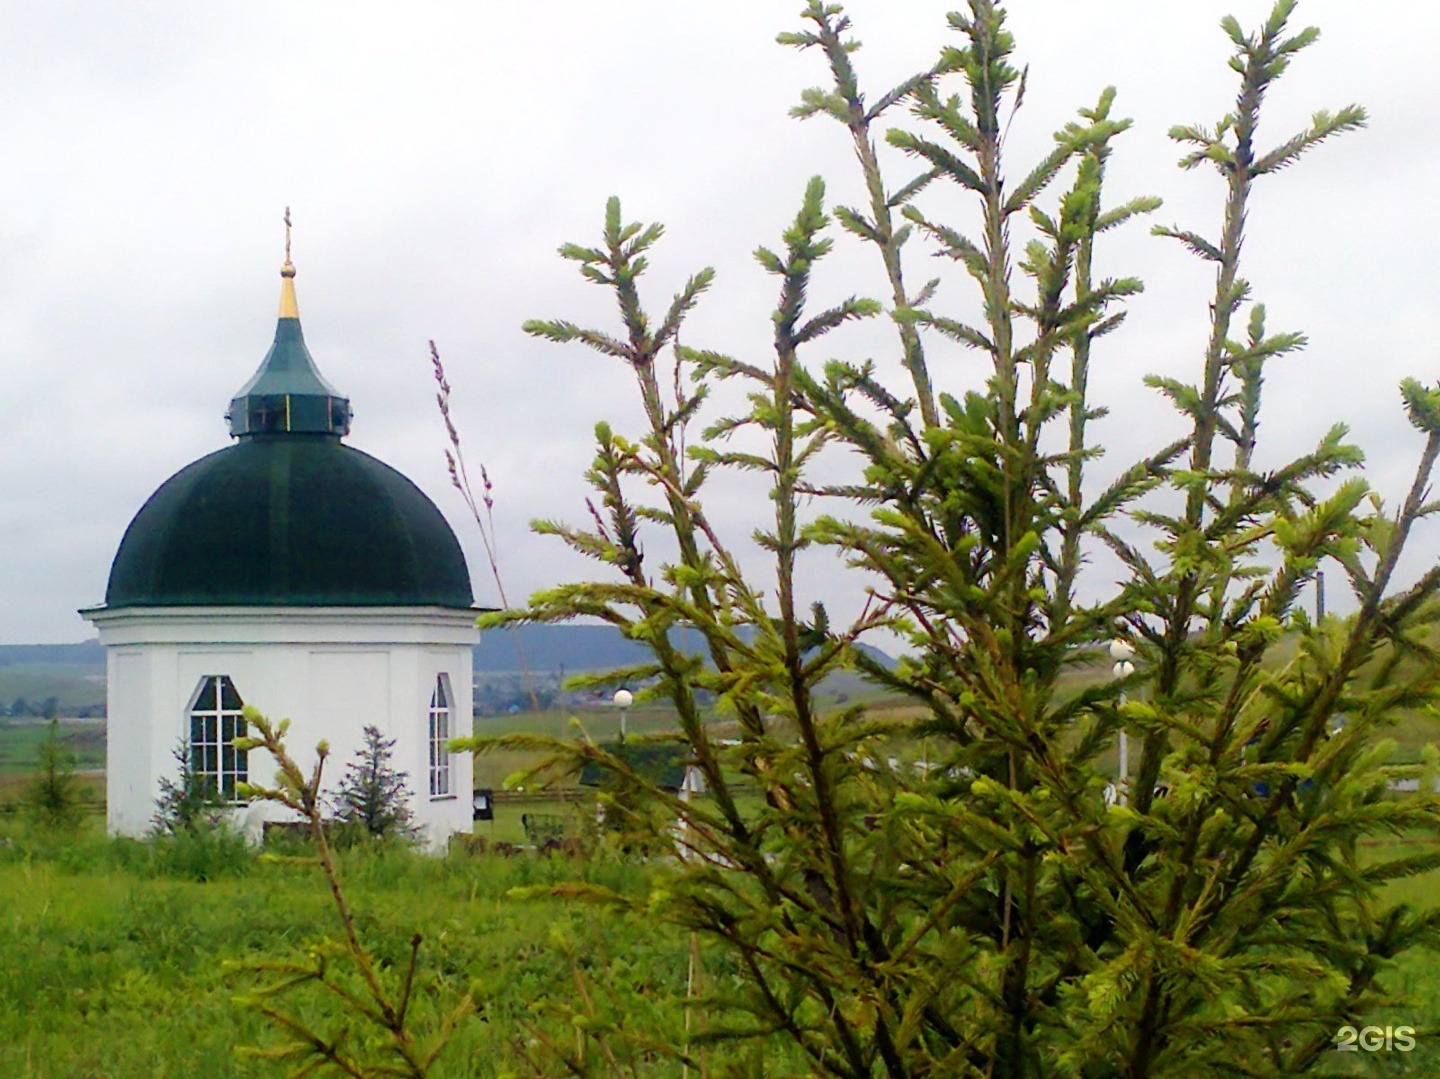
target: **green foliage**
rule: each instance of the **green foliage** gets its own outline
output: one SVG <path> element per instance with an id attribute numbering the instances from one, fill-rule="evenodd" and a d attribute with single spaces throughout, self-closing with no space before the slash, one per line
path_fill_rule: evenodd
<path id="1" fill-rule="evenodd" d="M 80 784 L 75 774 L 75 754 L 60 737 L 57 720 L 51 718 L 45 737 L 37 746 L 38 770 L 25 790 L 25 808 L 32 821 L 41 828 L 52 830 L 72 830 L 78 826 L 84 814 Z"/>
<path id="2" fill-rule="evenodd" d="M 253 868 L 256 855 L 244 835 L 221 824 L 213 827 L 197 827 L 153 836 L 145 849 L 148 859 L 138 862 L 136 868 L 160 877 L 169 877 L 202 882 L 243 875 Z"/>
<path id="3" fill-rule="evenodd" d="M 659 787 L 679 788 L 684 776 L 685 752 L 683 747 L 670 743 L 651 743 L 632 739 L 621 747 L 619 743 L 605 747 L 610 751 L 625 758 L 633 769 L 649 783 Z M 582 785 L 595 785 L 601 783 L 607 776 L 606 770 L 594 764 L 582 770 L 579 780 Z"/>
<path id="4" fill-rule="evenodd" d="M 176 777 L 161 777 L 160 791 L 152 821 L 152 833 L 157 836 L 175 836 L 213 830 L 219 827 L 227 812 L 227 803 L 210 778 L 199 776 L 194 772 L 188 744 L 182 739 L 171 751 L 176 764 Z"/>
<path id="5" fill-rule="evenodd" d="M 412 932 L 403 950 L 382 955 L 362 941 L 355 914 L 344 888 L 322 814 L 321 785 L 329 745 L 320 742 L 314 769 L 307 778 L 284 747 L 289 720 L 275 724 L 247 705 L 244 719 L 255 735 L 234 740 L 237 750 L 266 749 L 278 766 L 274 787 L 241 784 L 240 796 L 274 801 L 300 816 L 309 827 L 316 849 L 315 859 L 289 859 L 318 866 L 326 878 L 341 930 L 341 939 L 312 942 L 301 957 L 243 964 L 259 982 L 241 1001 L 267 1019 L 287 1040 L 279 1046 L 246 1049 L 247 1055 L 295 1065 L 295 1076 L 327 1072 L 363 1079 L 384 1076 L 426 1079 L 459 1026 L 471 1016 L 475 1003 L 469 993 L 454 995 L 444 1007 L 419 964 L 423 934 Z M 377 774 L 388 772 L 389 746 L 375 728 L 367 728 L 366 758 Z M 316 997 L 338 1002 L 339 1016 L 317 1015 L 312 1003 Z"/>
<path id="6" fill-rule="evenodd" d="M 410 793 L 406 784 L 407 774 L 395 770 L 392 760 L 395 739 L 386 739 L 378 728 L 366 725 L 363 732 L 364 744 L 346 768 L 346 772 L 334 796 L 337 822 L 357 828 L 373 839 L 415 839 L 415 831 L 409 806 Z"/>
<path id="7" fill-rule="evenodd" d="M 539 772 L 601 766 L 629 805 L 684 822 L 681 859 L 659 869 L 646 899 L 588 888 L 567 893 L 697 934 L 734 976 L 672 1053 L 688 1067 L 707 1041 L 786 1042 L 810 1073 L 841 1077 L 1271 1075 L 1309 1070 L 1340 1027 L 1382 1002 L 1398 955 L 1435 943 L 1440 914 L 1392 900 L 1382 883 L 1425 872 L 1432 858 L 1361 858 L 1361 842 L 1440 826 L 1434 788 L 1392 799 L 1389 730 L 1401 710 L 1432 708 L 1440 691 L 1438 569 L 1401 588 L 1395 570 L 1412 526 L 1437 508 L 1424 500 L 1440 444 L 1436 392 L 1407 381 L 1403 402 L 1425 442 L 1408 495 L 1391 511 L 1357 473 L 1362 457 L 1337 424 L 1303 457 L 1262 469 L 1259 439 L 1268 366 L 1305 345 L 1298 332 L 1271 333 L 1239 270 L 1252 189 L 1318 145 L 1365 122 L 1359 107 L 1317 113 L 1307 129 L 1267 150 L 1255 145 L 1263 99 L 1316 31 L 1289 32 L 1287 0 L 1249 37 L 1229 19 L 1236 106 L 1212 127 L 1176 127 L 1184 169 L 1213 165 L 1226 189 L 1218 231 L 1159 227 L 1216 270 L 1199 372 L 1164 371 L 1148 381 L 1180 413 L 1184 437 L 1120 468 L 1097 495 L 1089 373 L 1141 283 L 1094 277 L 1095 249 L 1109 230 L 1159 205 L 1153 198 L 1108 199 L 1105 164 L 1129 123 L 1112 117 L 1113 90 L 1056 131 L 1053 149 L 1028 167 L 1007 161 L 1005 139 L 1026 85 L 1001 8 L 981 0 L 948 17 L 957 38 L 930 68 L 866 106 L 840 6 L 810 0 L 803 30 L 780 41 L 824 55 L 834 88 L 807 91 L 795 115 L 837 120 L 853 142 L 870 203 L 826 211 L 823 180 L 810 181 L 792 227 L 755 258 L 779 282 L 768 365 L 675 344 L 683 320 L 713 279 L 708 269 L 689 279 L 653 332 L 637 285 L 662 228 L 627 223 L 611 198 L 600 245 L 562 247 L 587 280 L 616 293 L 619 331 L 535 321 L 526 331 L 622 360 L 637 382 L 647 426 L 637 438 L 597 425 L 590 526 L 536 525 L 602 565 L 604 579 L 558 586 L 485 624 L 600 617 L 651 648 L 653 663 L 627 671 L 669 698 L 710 796 L 682 802 L 605 746 L 532 736 L 472 741 L 476 750 L 547 747 Z M 773 518 L 754 535 L 774 574 L 761 584 L 705 512 L 706 480 L 719 468 L 753 473 L 767 485 Z M 831 218 L 879 254 L 890 294 L 885 303 L 852 296 L 812 315 Z M 797 599 L 797 575 L 811 554 L 847 559 L 872 600 L 848 625 Z M 883 310 L 895 326 L 900 385 L 872 363 L 812 359 L 822 337 Z M 916 718 L 819 711 L 814 687 L 835 669 L 858 669 L 913 703 Z M 1135 671 L 1121 680 L 1063 693 L 1060 678 L 1118 634 L 1135 647 Z M 1313 623 L 1300 595 L 1325 565 L 1349 582 L 1355 614 Z M 911 119 L 883 139 L 921 172 L 890 183 L 871 126 L 905 105 Z M 1123 734 L 1138 744 L 1137 765 L 1110 806 L 1103 758 Z M 749 411 L 705 421 L 709 386 L 732 378 L 748 387 Z M 903 635 L 911 655 L 888 671 L 855 646 L 879 628 Z M 917 240 L 956 270 L 914 291 L 903 264 Z M 974 352 L 984 381 L 931 363 L 925 348 L 941 338 Z M 812 482 L 810 465 L 831 450 L 862 463 L 850 483 Z M 1125 568 L 1119 587 L 1086 581 L 1087 562 L 1107 547 Z M 927 745 L 926 770 L 881 764 L 897 742 Z M 719 739 L 696 705 L 702 691 L 733 721 L 734 738 Z M 665 530 L 672 561 L 647 568 L 642 532 Z M 805 523 L 802 500 L 823 496 L 832 512 Z M 667 347 L 676 367 L 667 389 L 656 372 Z M 680 629 L 700 635 L 698 655 L 678 646 Z M 608 1044 L 638 1044 L 617 1024 Z"/>
<path id="8" fill-rule="evenodd" d="M 289 1067 L 236 1054 L 234 1046 L 277 1047 L 290 1039 L 260 1012 L 234 1006 L 234 998 L 271 977 L 251 972 L 257 956 L 301 956 L 334 916 L 332 897 L 314 886 L 314 868 L 252 855 L 242 871 L 206 879 L 157 871 L 154 841 L 110 840 L 100 835 L 8 833 L 0 823 L 0 979 L 0 1073 L 8 1077 L 162 1076 L 246 1079 L 293 1074 Z M 415 1021 L 428 1024 L 434 1006 L 473 992 L 484 1021 L 463 1024 L 432 1072 L 439 1079 L 489 1079 L 526 1070 L 565 1075 L 564 1058 L 578 1052 L 602 1075 L 612 1074 L 599 1041 L 617 1023 L 654 1040 L 681 1037 L 684 1017 L 666 1005 L 666 990 L 685 985 L 686 945 L 677 932 L 651 922 L 580 919 L 552 899 L 520 894 L 526 888 L 601 887 L 643 896 L 649 878 L 631 867 L 548 857 L 435 858 L 389 844 L 366 844 L 338 854 L 338 863 L 373 954 L 390 971 L 403 966 L 413 932 L 423 932 L 425 959 L 417 978 Z M 342 999 L 323 990 L 304 998 L 305 1013 L 313 1023 L 364 1032 Z M 669 1063 L 635 1051 L 638 1074 L 657 1079 L 675 1074 Z M 766 1058 L 790 1073 L 785 1056 L 772 1048 Z M 707 955 L 715 985 L 724 968 Z M 721 1065 L 732 1057 L 721 1051 L 711 1057 Z M 616 999 L 633 1013 L 614 1011 Z"/>
<path id="9" fill-rule="evenodd" d="M 171 750 L 176 766 L 176 778 L 162 777 L 152 825 L 150 842 L 139 849 L 145 856 L 136 866 L 156 875 L 204 882 L 242 874 L 252 867 L 255 856 L 244 836 L 230 827 L 228 822 L 229 806 L 211 777 L 198 776 L 194 771 L 188 745 L 182 740 Z"/>

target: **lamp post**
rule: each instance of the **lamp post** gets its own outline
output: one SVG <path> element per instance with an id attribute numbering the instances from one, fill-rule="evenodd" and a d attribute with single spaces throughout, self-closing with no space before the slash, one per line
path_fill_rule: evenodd
<path id="1" fill-rule="evenodd" d="M 694 795 L 705 793 L 706 788 L 703 776 L 697 764 L 687 763 L 684 769 L 682 781 L 678 794 L 679 801 L 688 806 Z M 675 831 L 677 846 L 677 854 L 682 861 L 689 859 L 693 854 L 688 837 L 688 817 L 683 811 L 679 816 Z"/>
<path id="2" fill-rule="evenodd" d="M 620 709 L 619 744 L 623 746 L 626 742 L 627 728 L 627 713 L 634 700 L 633 692 L 623 688 L 615 692 L 612 702 Z"/>
<path id="3" fill-rule="evenodd" d="M 1108 650 L 1113 661 L 1112 674 L 1115 679 L 1128 678 L 1134 671 L 1134 665 L 1131 661 L 1135 651 L 1133 646 L 1128 641 L 1117 638 L 1110 641 Z M 1119 760 L 1118 764 L 1119 780 L 1118 785 L 1119 789 L 1118 800 L 1121 805 L 1128 805 L 1128 778 L 1129 766 L 1128 739 L 1122 719 L 1118 742 Z M 1126 702 L 1123 689 L 1118 697 L 1121 706 Z"/>

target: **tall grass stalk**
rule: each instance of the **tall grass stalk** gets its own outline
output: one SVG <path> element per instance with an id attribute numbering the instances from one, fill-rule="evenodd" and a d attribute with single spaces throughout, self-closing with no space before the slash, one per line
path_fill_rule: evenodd
<path id="1" fill-rule="evenodd" d="M 452 484 L 460 494 L 477 527 L 502 607 L 508 610 L 510 606 L 498 563 L 493 514 L 493 486 L 483 463 L 480 464 L 482 491 L 480 502 L 476 500 L 469 477 L 458 431 L 454 423 L 450 403 L 451 390 L 437 345 L 432 339 L 429 346 L 434 377 L 438 386 L 436 400 L 446 431 L 449 444 L 445 452 L 448 470 Z M 523 681 L 534 712 L 542 712 L 532 675 L 525 654 L 518 627 L 511 626 L 511 632 Z M 482 502 L 485 508 L 483 518 L 479 506 Z"/>

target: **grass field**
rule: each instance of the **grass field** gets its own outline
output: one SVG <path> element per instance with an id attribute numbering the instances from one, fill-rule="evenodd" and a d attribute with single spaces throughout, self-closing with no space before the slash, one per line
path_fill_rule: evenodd
<path id="1" fill-rule="evenodd" d="M 275 1065 L 236 1055 L 237 1046 L 274 1046 L 279 1039 L 264 1018 L 234 1002 L 258 977 L 234 965 L 302 955 L 323 936 L 337 935 L 327 892 L 313 869 L 260 862 L 243 851 L 210 858 L 214 880 L 185 879 L 204 859 L 167 863 L 151 848 L 90 838 L 55 847 L 12 837 L 0 855 L 0 1074 L 17 1079 L 258 1076 L 280 1074 Z M 367 939 L 377 954 L 393 963 L 414 931 L 424 934 L 426 971 L 421 1005 L 447 1009 L 469 991 L 481 997 L 484 1017 L 463 1024 L 443 1076 L 495 1076 L 527 1035 L 524 1021 L 543 1018 L 545 999 L 568 994 L 573 972 L 564 949 L 551 943 L 557 923 L 582 936 L 590 930 L 548 901 L 509 901 L 511 888 L 587 875 L 617 885 L 604 871 L 548 859 L 441 860 L 396 851 L 349 854 L 343 863 Z M 324 999 L 308 993 L 302 1010 L 322 1026 L 328 1013 Z M 679 980 L 683 951 L 677 944 L 668 973 Z"/>
<path id="2" fill-rule="evenodd" d="M 285 1074 L 279 1066 L 236 1050 L 280 1043 L 272 1024 L 237 1002 L 257 981 L 246 964 L 297 956 L 338 931 L 324 883 L 313 868 L 267 861 L 236 845 L 171 845 L 105 839 L 93 814 L 81 836 L 62 840 L 29 831 L 20 815 L 0 815 L 0 1077 L 20 1079 L 257 1078 Z M 469 992 L 480 1001 L 480 1017 L 462 1025 L 437 1077 L 499 1077 L 548 1038 L 574 1049 L 582 978 L 601 1008 L 608 994 L 627 1003 L 626 1023 L 654 1038 L 681 1038 L 676 998 L 685 985 L 686 945 L 662 925 L 639 924 L 548 899 L 517 898 L 513 888 L 583 880 L 637 893 L 649 888 L 645 866 L 530 853 L 427 858 L 399 849 L 344 851 L 342 869 L 366 939 L 394 971 L 413 932 L 425 938 L 422 1014 L 447 1007 Z M 1416 1028 L 1413 1051 L 1330 1053 L 1318 1075 L 1440 1077 L 1440 967 L 1432 953 L 1411 952 L 1393 964 L 1383 980 L 1392 998 L 1361 1025 Z M 571 835 L 593 821 L 594 793 L 529 791 L 500 797 L 494 821 L 477 823 L 476 834 L 494 843 L 524 844 L 523 813 L 563 818 Z M 0 806 L 17 801 L 44 726 L 14 723 L 0 731 Z M 477 733 L 527 732 L 574 736 L 568 717 L 550 713 L 476 721 Z M 500 787 L 534 755 L 504 751 L 476 759 L 477 786 Z M 1389 897 L 1426 909 L 1440 901 L 1440 871 L 1387 885 Z M 84 767 L 103 763 L 103 743 L 94 725 L 63 727 Z M 1436 735 L 1430 718 L 1407 715 L 1394 731 L 1403 758 Z M 665 710 L 641 707 L 626 716 L 631 735 L 663 731 L 673 722 Z M 803 1074 L 778 1046 L 736 1074 Z M 618 713 L 596 710 L 578 719 L 597 741 L 618 733 Z M 334 1019 L 333 1010 L 313 992 L 303 1002 L 304 1013 L 323 1025 Z M 101 797 L 101 776 L 86 776 L 93 798 Z M 724 975 L 721 960 L 707 955 L 713 976 Z M 1416 839 L 1414 853 L 1435 848 Z M 660 1068 L 640 1075 L 678 1075 Z"/>
<path id="3" fill-rule="evenodd" d="M 25 774 L 34 771 L 38 758 L 38 746 L 48 735 L 49 723 L 43 720 L 28 719 L 0 721 L 0 776 Z M 57 729 L 61 741 L 74 755 L 76 768 L 82 771 L 101 770 L 105 765 L 105 729 L 103 720 L 67 720 L 59 723 Z"/>
<path id="4" fill-rule="evenodd" d="M 277 1065 L 245 1055 L 244 1047 L 274 1048 L 282 1039 L 262 1016 L 236 1002 L 261 979 L 247 964 L 302 956 L 323 938 L 338 936 L 333 911 L 317 870 L 265 861 L 240 848 L 183 849 L 100 838 L 95 832 L 59 842 L 0 825 L 0 1074 L 10 1079 L 223 1079 L 285 1075 Z M 662 925 L 643 924 L 546 899 L 516 897 L 515 887 L 583 880 L 633 892 L 648 887 L 645 867 L 538 855 L 430 858 L 391 848 L 342 852 L 341 865 L 366 940 L 394 974 L 412 932 L 424 935 L 420 1015 L 447 1008 L 468 992 L 480 1002 L 480 1015 L 462 1025 L 437 1077 L 498 1077 L 544 1037 L 574 1048 L 574 1011 L 585 1007 L 577 976 L 600 1008 L 610 993 L 636 1010 L 625 1019 L 635 1034 L 679 1038 L 677 997 L 685 981 L 686 944 Z M 1334 1054 L 1319 1075 L 1440 1076 L 1440 978 L 1430 957 L 1414 953 L 1397 962 L 1387 981 L 1395 1000 L 1367 1018 L 1367 1024 L 1416 1027 L 1416 1047 L 1410 1052 Z M 778 1046 L 763 1061 L 750 1060 L 741 1075 L 800 1074 Z M 1395 896 L 1430 904 L 1440 875 L 1395 886 Z M 322 996 L 309 992 L 300 1003 L 305 1016 L 323 1028 L 336 1018 Z M 707 955 L 712 980 L 723 975 L 723 963 Z M 659 1066 L 640 1075 L 678 1075 Z"/>

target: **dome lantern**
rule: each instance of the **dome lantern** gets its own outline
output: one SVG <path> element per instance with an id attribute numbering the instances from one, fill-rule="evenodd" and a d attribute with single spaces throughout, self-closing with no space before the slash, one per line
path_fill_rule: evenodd
<path id="1" fill-rule="evenodd" d="M 350 402 L 321 376 L 306 346 L 300 323 L 294 284 L 296 270 L 290 258 L 290 218 L 286 209 L 286 257 L 281 272 L 282 283 L 279 316 L 274 341 L 257 371 L 232 399 L 226 415 L 232 437 L 243 438 L 261 435 L 320 434 L 340 438 L 349 433 L 352 412 Z"/>

